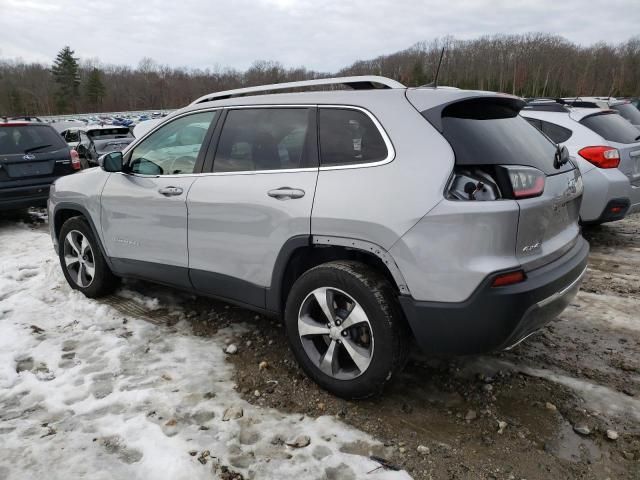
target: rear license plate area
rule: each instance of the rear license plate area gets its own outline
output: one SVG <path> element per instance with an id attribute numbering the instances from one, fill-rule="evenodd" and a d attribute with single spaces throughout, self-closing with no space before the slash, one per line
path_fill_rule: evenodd
<path id="1" fill-rule="evenodd" d="M 45 175 L 51 174 L 52 170 L 51 162 L 31 162 L 17 163 L 6 165 L 7 172 L 10 177 L 15 178 Z"/>

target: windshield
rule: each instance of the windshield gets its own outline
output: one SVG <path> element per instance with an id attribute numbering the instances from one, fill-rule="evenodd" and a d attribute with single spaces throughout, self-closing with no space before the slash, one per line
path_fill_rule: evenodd
<path id="1" fill-rule="evenodd" d="M 51 127 L 44 125 L 18 125 L 14 126 L 4 126 L 0 127 L 0 155 L 5 154 L 12 154 L 39 153 L 55 151 L 67 147 L 63 138 Z"/>
<path id="2" fill-rule="evenodd" d="M 621 104 L 612 106 L 611 108 L 619 112 L 621 116 L 627 120 L 634 125 L 640 125 L 640 111 L 635 106 L 630 103 Z"/>
<path id="3" fill-rule="evenodd" d="M 625 144 L 634 143 L 640 140 L 640 131 L 619 115 L 620 114 L 609 112 L 600 113 L 588 116 L 582 119 L 580 123 L 586 126 L 601 136 L 606 140 L 613 142 Z"/>

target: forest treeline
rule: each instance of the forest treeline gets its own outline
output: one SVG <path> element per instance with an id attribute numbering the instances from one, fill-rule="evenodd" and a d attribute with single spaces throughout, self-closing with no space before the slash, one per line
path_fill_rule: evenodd
<path id="1" fill-rule="evenodd" d="M 286 68 L 276 61 L 256 61 L 248 70 L 176 68 L 158 64 L 149 58 L 143 58 L 137 66 L 103 65 L 97 60 L 78 60 L 70 47 L 64 47 L 50 65 L 0 59 L 0 115 L 50 115 L 54 114 L 178 108 L 209 92 L 262 84 L 301 80 L 336 75 L 355 75 L 374 74 L 393 78 L 407 85 L 416 86 L 431 82 L 443 46 L 445 51 L 439 76 L 439 84 L 464 88 L 499 91 L 524 96 L 550 96 L 597 95 L 640 96 L 640 35 L 620 44 L 599 43 L 589 46 L 576 45 L 560 36 L 543 34 L 485 36 L 471 41 L 446 37 L 419 43 L 405 50 L 371 59 L 358 61 L 338 72 L 318 72 L 303 68 Z"/>

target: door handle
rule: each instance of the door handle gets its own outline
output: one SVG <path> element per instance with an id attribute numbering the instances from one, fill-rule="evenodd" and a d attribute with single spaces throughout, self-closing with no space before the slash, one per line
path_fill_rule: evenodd
<path id="1" fill-rule="evenodd" d="M 169 187 L 164 187 L 159 189 L 158 192 L 163 195 L 166 196 L 177 196 L 182 194 L 183 193 L 183 189 L 179 187 L 167 186 Z"/>
<path id="2" fill-rule="evenodd" d="M 271 190 L 267 192 L 268 195 L 279 200 L 294 199 L 302 198 L 305 194 L 305 190 L 287 187 L 282 187 L 280 188 Z"/>

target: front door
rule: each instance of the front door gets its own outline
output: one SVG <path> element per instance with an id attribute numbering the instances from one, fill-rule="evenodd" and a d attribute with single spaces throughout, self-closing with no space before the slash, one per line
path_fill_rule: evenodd
<path id="1" fill-rule="evenodd" d="M 169 284 L 189 287 L 187 237 L 187 195 L 201 167 L 214 121 L 218 112 L 214 110 L 186 115 L 170 121 L 151 134 L 133 148 L 125 157 L 126 172 L 110 174 L 102 194 L 102 227 L 107 253 L 113 260 L 114 269 L 120 274 L 135 275 Z"/>
<path id="2" fill-rule="evenodd" d="M 310 219 L 318 172 L 315 123 L 315 109 L 300 107 L 257 108 L 228 109 L 213 161 L 213 173 L 199 177 L 193 184 L 188 197 L 189 223 L 189 263 L 191 280 L 195 288 L 203 292 L 261 307 L 265 307 L 265 294 L 270 285 L 276 258 L 287 241 L 295 237 L 304 241 L 310 234 Z"/>

